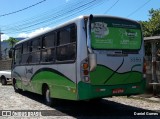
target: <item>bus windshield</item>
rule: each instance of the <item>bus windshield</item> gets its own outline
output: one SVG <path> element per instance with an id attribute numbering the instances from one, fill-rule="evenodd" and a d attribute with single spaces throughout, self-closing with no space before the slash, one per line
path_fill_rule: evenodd
<path id="1" fill-rule="evenodd" d="M 119 19 L 110 17 L 104 18 L 106 17 L 94 17 L 92 21 L 91 22 L 91 45 L 93 49 L 105 49 L 122 50 L 139 50 L 141 47 L 142 39 L 141 26 L 136 22 L 124 19 Z"/>

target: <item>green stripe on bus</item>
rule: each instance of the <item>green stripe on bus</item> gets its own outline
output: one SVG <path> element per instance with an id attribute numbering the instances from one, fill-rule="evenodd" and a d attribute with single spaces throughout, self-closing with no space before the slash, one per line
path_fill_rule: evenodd
<path id="1" fill-rule="evenodd" d="M 119 73 L 114 71 L 111 69 L 107 67 L 102 65 L 98 65 L 95 71 L 91 72 L 90 74 L 91 84 L 96 85 L 117 85 L 121 84 L 136 83 L 141 81 L 143 76 L 144 75 L 140 72 L 136 71 L 132 71 L 132 70 L 128 72 L 123 73 Z M 139 66 L 141 65 L 137 65 L 135 66 Z"/>
<path id="2" fill-rule="evenodd" d="M 44 84 L 44 83 L 48 85 L 50 89 L 51 95 L 51 97 L 57 98 L 66 99 L 76 100 L 77 96 L 76 85 L 76 83 L 75 83 L 71 80 L 65 76 L 63 75 L 59 72 L 55 70 L 47 68 L 48 69 L 45 68 L 38 70 L 32 78 L 31 83 L 34 88 L 35 92 L 41 94 L 42 90 L 42 84 Z"/>

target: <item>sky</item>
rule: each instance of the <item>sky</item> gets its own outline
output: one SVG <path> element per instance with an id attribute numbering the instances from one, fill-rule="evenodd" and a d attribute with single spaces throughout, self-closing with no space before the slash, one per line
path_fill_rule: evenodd
<path id="1" fill-rule="evenodd" d="M 151 8 L 155 9 L 159 9 L 160 7 L 160 0 L 1 0 L 0 5 L 0 32 L 4 34 L 1 37 L 2 40 L 8 39 L 10 37 L 30 37 L 42 32 L 50 29 L 58 25 L 76 17 L 81 15 L 98 14 L 102 14 L 127 18 L 139 21 L 139 20 L 143 21 L 147 21 L 149 18 L 149 12 L 148 12 Z"/>

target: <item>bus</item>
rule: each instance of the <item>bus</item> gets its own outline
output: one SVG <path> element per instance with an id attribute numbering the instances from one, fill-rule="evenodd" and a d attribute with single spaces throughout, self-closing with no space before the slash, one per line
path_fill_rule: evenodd
<path id="1" fill-rule="evenodd" d="M 144 47 L 141 26 L 138 22 L 124 18 L 102 15 L 84 15 L 73 19 L 49 30 L 33 37 L 21 41 L 15 44 L 11 55 L 13 56 L 12 67 L 12 81 L 15 92 L 20 90 L 27 91 L 43 95 L 47 105 L 49 105 L 53 102 L 55 98 L 71 100 L 89 100 L 114 96 L 127 96 L 140 94 L 144 92 L 145 86 L 144 64 L 143 66 L 144 58 Z"/>

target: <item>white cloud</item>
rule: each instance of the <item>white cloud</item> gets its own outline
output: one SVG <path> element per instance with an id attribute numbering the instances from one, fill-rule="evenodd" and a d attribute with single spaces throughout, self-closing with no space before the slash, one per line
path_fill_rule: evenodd
<path id="1" fill-rule="evenodd" d="M 71 0 L 66 0 L 66 3 L 70 1 Z"/>
<path id="2" fill-rule="evenodd" d="M 1 41 L 9 39 L 9 36 L 5 34 L 2 34 L 1 37 Z"/>
<path id="3" fill-rule="evenodd" d="M 18 36 L 18 37 L 27 38 L 28 36 L 28 34 L 24 33 L 20 33 Z"/>
<path id="4" fill-rule="evenodd" d="M 26 38 L 27 37 L 31 37 L 39 34 L 52 28 L 47 27 L 45 28 L 41 28 L 34 31 L 30 33 L 21 33 L 17 36 L 20 37 L 22 37 Z"/>
<path id="5" fill-rule="evenodd" d="M 34 36 L 46 31 L 52 29 L 49 27 L 45 27 L 47 28 L 41 28 L 34 31 L 30 33 L 22 33 L 18 34 L 17 38 L 18 37 L 22 37 L 25 38 Z M 1 41 L 9 39 L 9 37 L 13 37 L 11 36 L 9 36 L 5 34 L 2 34 L 1 37 Z"/>

